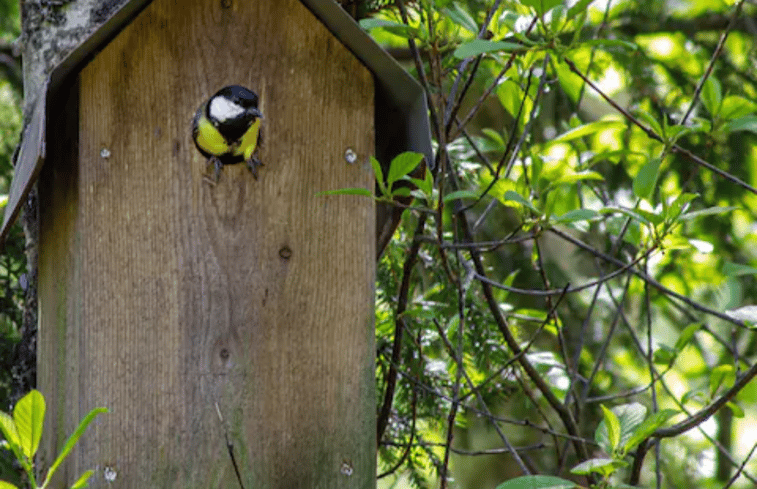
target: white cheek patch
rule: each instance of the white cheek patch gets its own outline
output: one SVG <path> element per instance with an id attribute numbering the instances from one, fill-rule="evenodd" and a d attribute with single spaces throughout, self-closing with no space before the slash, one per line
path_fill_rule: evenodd
<path id="1" fill-rule="evenodd" d="M 225 121 L 236 118 L 244 113 L 245 109 L 239 105 L 232 102 L 222 97 L 217 97 L 210 101 L 209 112 L 210 118 L 220 121 Z"/>

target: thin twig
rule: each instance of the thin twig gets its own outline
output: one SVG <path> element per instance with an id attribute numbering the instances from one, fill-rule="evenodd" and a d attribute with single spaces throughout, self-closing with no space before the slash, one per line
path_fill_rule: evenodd
<path id="1" fill-rule="evenodd" d="M 223 430 L 226 444 L 227 448 L 235 473 L 241 489 L 244 489 L 244 486 L 239 468 L 234 455 L 233 445 L 229 437 L 228 432 L 218 404 L 216 401 L 215 406 L 218 417 Z"/>
<path id="2" fill-rule="evenodd" d="M 521 366 L 547 402 L 561 419 L 569 435 L 578 437 L 577 425 L 570 410 L 566 408 L 552 391 L 551 388 L 530 361 L 526 355 L 521 355 L 517 357 Z M 484 280 L 480 280 L 486 301 L 495 322 L 507 345 L 515 355 L 519 355 L 523 351 L 519 343 L 511 331 L 490 285 Z M 470 250 L 471 256 L 478 276 L 484 278 L 488 275 L 480 254 L 477 250 Z M 465 213 L 458 213 L 465 240 L 473 241 L 469 224 Z M 588 459 L 588 453 L 585 445 L 582 441 L 573 440 L 573 444 L 580 461 Z M 587 477 L 592 482 L 593 477 Z M 452 184 L 456 183 L 452 177 Z"/>
<path id="3" fill-rule="evenodd" d="M 736 6 L 733 14 L 730 19 L 729 23 L 723 31 L 705 72 L 699 82 L 696 88 L 689 106 L 685 114 L 680 123 L 680 125 L 684 126 L 693 111 L 700 96 L 702 90 L 706 81 L 713 72 L 714 66 L 722 51 L 724 44 L 740 13 L 744 2 L 744 0 L 740 0 Z"/>
<path id="4" fill-rule="evenodd" d="M 419 51 L 413 37 L 409 35 L 408 40 L 408 45 L 412 54 L 419 80 L 423 88 L 427 98 L 427 103 L 430 114 L 432 128 L 437 132 L 439 126 L 437 113 L 430 95 L 432 92 L 429 87 L 429 85 Z M 399 7 L 402 20 L 405 25 L 409 25 L 409 18 L 403 0 L 397 0 L 397 6 Z M 438 131 L 435 136 L 438 141 L 439 139 Z"/>
<path id="5" fill-rule="evenodd" d="M 502 441 L 506 448 L 525 475 L 531 473 L 507 437 L 494 420 L 492 414 L 488 408 L 480 392 L 480 386 L 475 386 L 466 371 L 462 359 L 456 355 L 450 342 L 438 321 L 433 321 L 447 350 L 457 365 L 458 372 L 462 372 L 469 387 L 476 396 L 481 411 L 485 414 L 486 418 L 492 421 L 492 425 Z"/>
<path id="6" fill-rule="evenodd" d="M 444 129 L 448 134 L 453 120 L 462 103 L 464 97 L 474 78 L 483 55 L 476 56 L 476 58 L 473 69 L 467 79 L 459 98 L 456 99 L 456 93 L 462 76 L 470 62 L 470 57 L 461 61 L 457 69 L 458 73 L 450 89 L 448 97 L 448 101 L 444 116 Z M 494 4 L 489 10 L 485 19 L 480 28 L 476 38 L 483 39 L 494 13 L 499 7 L 501 0 L 495 0 Z"/>
<path id="7" fill-rule="evenodd" d="M 665 140 L 651 129 L 642 123 L 635 117 L 619 105 L 592 82 L 579 70 L 571 60 L 567 58 L 563 58 L 563 60 L 572 72 L 579 76 L 583 80 L 609 104 L 631 122 L 642 130 L 649 138 L 667 145 Z M 674 143 L 669 145 L 671 151 L 681 154 L 697 164 L 705 168 L 752 193 L 757 194 L 757 189 L 749 184 L 725 171 L 720 169 L 691 152 L 675 143 Z"/>
<path id="8" fill-rule="evenodd" d="M 417 260 L 420 242 L 417 238 L 424 230 L 427 214 L 421 214 L 414 234 L 414 238 L 407 255 L 403 267 L 403 274 L 399 291 L 395 319 L 395 329 L 391 360 L 387 377 L 384 398 L 377 420 L 377 443 L 380 443 L 389 420 L 395 392 L 397 376 L 397 367 L 400 361 L 402 339 L 405 328 L 405 322 L 403 314 L 406 310 L 409 292 L 411 274 Z"/>
<path id="9" fill-rule="evenodd" d="M 640 444 L 634 457 L 634 462 L 629 479 L 629 484 L 634 485 L 638 484 L 644 457 L 649 448 L 663 438 L 675 437 L 693 428 L 698 428 L 705 438 L 717 448 L 734 466 L 738 465 L 728 451 L 702 429 L 701 425 L 741 391 L 757 374 L 757 363 L 741 376 L 731 388 L 705 408 L 692 415 L 688 413 L 666 383 L 661 379 L 660 384 L 666 391 L 670 397 L 687 415 L 687 419 L 673 426 L 666 428 L 659 428 L 644 442 Z M 753 483 L 757 482 L 751 475 L 743 472 L 745 476 Z"/>
<path id="10" fill-rule="evenodd" d="M 579 402 L 579 404 L 584 404 L 589 392 L 589 390 L 604 361 L 610 342 L 614 335 L 618 323 L 622 313 L 622 307 L 620 302 L 616 304 L 615 314 L 610 325 L 609 330 L 605 335 L 605 340 L 602 344 L 596 358 L 593 369 L 585 383 Z M 631 280 L 630 275 L 626 281 L 622 293 L 624 298 L 628 292 Z M 604 286 L 609 289 L 609 285 L 606 281 Z"/>
<path id="11" fill-rule="evenodd" d="M 413 441 L 416 433 L 417 409 L 417 389 L 414 388 L 412 392 L 411 404 L 412 420 L 410 430 L 410 437 L 405 450 L 398 460 L 395 465 L 383 473 L 378 475 L 376 479 L 380 479 L 396 472 L 405 462 L 413 445 Z"/>
<path id="12" fill-rule="evenodd" d="M 650 382 L 652 387 L 650 390 L 653 414 L 659 412 L 656 383 L 656 370 L 653 357 L 654 353 L 652 322 L 652 313 L 649 283 L 644 282 L 644 305 L 646 312 L 647 334 L 647 348 L 645 356 L 645 360 L 649 368 Z M 660 458 L 660 444 L 655 444 L 655 475 L 656 489 L 661 489 L 662 480 L 662 476 Z M 647 257 L 644 261 L 644 273 L 647 274 L 649 269 L 648 264 L 649 261 Z"/>
<path id="13" fill-rule="evenodd" d="M 757 364 L 750 367 L 743 375 L 738 378 L 732 387 L 710 404 L 685 420 L 677 424 L 667 428 L 659 428 L 653 433 L 652 437 L 659 438 L 667 438 L 676 436 L 698 426 L 708 419 L 728 402 L 732 400 L 757 374 Z"/>
<path id="14" fill-rule="evenodd" d="M 746 328 L 746 324 L 724 313 L 707 307 L 697 302 L 670 289 L 641 271 L 634 268 L 628 268 L 629 271 L 643 280 L 648 281 L 648 283 L 667 296 L 677 299 L 694 309 L 707 314 L 711 315 L 735 325 Z M 581 248 L 594 254 L 598 257 L 606 261 L 622 267 L 627 265 L 619 260 L 602 252 L 591 246 L 555 228 L 548 228 L 549 231 L 563 238 Z"/>
<path id="15" fill-rule="evenodd" d="M 457 131 L 450 136 L 450 140 L 456 139 L 459 135 L 461 128 L 465 127 L 483 105 L 483 103 L 499 85 L 500 80 L 511 67 L 517 56 L 518 52 L 513 52 L 510 56 L 501 70 L 495 77 L 493 81 L 490 85 L 484 92 L 468 113 L 459 124 Z M 538 21 L 538 16 L 535 15 L 526 31 L 526 35 L 531 31 Z"/>
<path id="16" fill-rule="evenodd" d="M 731 487 L 740 476 L 744 469 L 746 465 L 751 458 L 757 448 L 757 443 L 755 443 L 748 454 L 740 465 L 735 473 L 731 478 L 723 489 L 727 489 Z"/>

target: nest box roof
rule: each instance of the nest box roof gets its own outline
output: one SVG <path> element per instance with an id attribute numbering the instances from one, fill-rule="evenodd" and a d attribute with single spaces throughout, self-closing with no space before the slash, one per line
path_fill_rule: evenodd
<path id="1" fill-rule="evenodd" d="M 404 150 L 423 153 L 430 163 L 432 153 L 426 99 L 421 86 L 385 51 L 333 0 L 300 0 L 325 26 L 346 47 L 372 72 L 375 81 L 376 103 L 381 109 L 375 111 L 376 154 L 380 161 L 387 161 Z M 0 232 L 0 243 L 4 242 L 10 227 L 15 220 L 23 202 L 37 178 L 46 156 L 46 119 L 48 106 L 67 77 L 76 72 L 95 54 L 106 45 L 149 4 L 152 0 L 129 0 L 89 36 L 85 39 L 53 69 L 38 95 L 30 120 L 25 128 Z"/>

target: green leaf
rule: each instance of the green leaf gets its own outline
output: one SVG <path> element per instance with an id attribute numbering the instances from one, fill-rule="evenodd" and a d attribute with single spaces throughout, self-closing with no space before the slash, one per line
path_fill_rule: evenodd
<path id="1" fill-rule="evenodd" d="M 505 9 L 502 12 L 499 19 L 502 26 L 507 27 L 509 31 L 516 31 L 518 24 L 523 22 L 524 16 L 520 15 L 514 11 Z"/>
<path id="2" fill-rule="evenodd" d="M 684 220 L 690 220 L 705 216 L 722 214 L 733 211 L 739 208 L 731 206 L 724 207 L 715 206 L 691 212 L 681 215 L 679 219 Z"/>
<path id="3" fill-rule="evenodd" d="M 730 133 L 731 132 L 747 131 L 753 133 L 757 134 L 757 116 L 753 115 L 749 115 L 747 116 L 741 117 L 728 122 L 725 126 L 725 130 Z"/>
<path id="4" fill-rule="evenodd" d="M 534 206 L 519 194 L 512 190 L 507 190 L 504 195 L 504 201 L 512 201 L 522 205 L 528 208 L 537 213 L 541 213 Z"/>
<path id="5" fill-rule="evenodd" d="M 635 210 L 639 215 L 643 216 L 647 221 L 654 225 L 658 225 L 664 222 L 664 217 L 660 213 L 639 208 Z"/>
<path id="6" fill-rule="evenodd" d="M 446 203 L 452 200 L 465 198 L 472 199 L 478 199 L 479 196 L 476 192 L 468 190 L 458 190 L 460 191 L 455 191 L 445 195 L 442 201 Z"/>
<path id="7" fill-rule="evenodd" d="M 751 101 L 737 95 L 730 95 L 723 98 L 723 102 L 720 106 L 720 118 L 727 121 L 740 118 L 757 112 L 757 104 Z"/>
<path id="8" fill-rule="evenodd" d="M 371 156 L 370 161 L 371 165 L 373 169 L 376 180 L 378 184 L 381 195 L 387 196 L 388 194 L 386 183 L 384 177 L 383 171 L 381 165 L 375 157 Z"/>
<path id="9" fill-rule="evenodd" d="M 578 15 L 578 14 L 583 13 L 594 0 L 580 0 L 576 3 L 571 7 L 570 7 L 567 13 L 567 18 L 571 19 Z"/>
<path id="10" fill-rule="evenodd" d="M 0 480 L 0 489 L 18 489 L 18 487 L 8 482 Z"/>
<path id="11" fill-rule="evenodd" d="M 38 448 L 42 432 L 44 422 L 45 404 L 44 398 L 40 392 L 36 390 L 32 390 L 18 401 L 14 409 L 13 415 L 18 435 L 18 442 L 23 454 L 30 460 L 32 460 Z"/>
<path id="12" fill-rule="evenodd" d="M 735 381 L 735 371 L 733 365 L 719 365 L 710 371 L 710 380 L 709 384 L 711 396 L 714 396 L 721 386 L 725 386 L 727 388 L 731 387 Z"/>
<path id="13" fill-rule="evenodd" d="M 15 423 L 12 417 L 8 414 L 4 412 L 0 412 L 0 428 L 3 434 L 6 441 L 16 449 L 20 448 L 19 445 L 19 438 Z"/>
<path id="14" fill-rule="evenodd" d="M 602 181 L 603 179 L 602 175 L 597 172 L 593 171 L 581 171 L 560 176 L 558 179 L 553 182 L 553 186 L 559 185 L 572 184 L 576 183 L 580 181 Z"/>
<path id="15" fill-rule="evenodd" d="M 709 76 L 705 82 L 701 92 L 701 99 L 703 104 L 709 113 L 714 116 L 717 116 L 720 110 L 722 102 L 722 91 L 720 82 L 713 76 Z"/>
<path id="16" fill-rule="evenodd" d="M 500 133 L 490 128 L 482 128 L 481 131 L 484 134 L 494 143 L 493 147 L 501 151 L 505 149 L 505 141 Z"/>
<path id="17" fill-rule="evenodd" d="M 456 2 L 453 2 L 451 7 L 444 8 L 443 11 L 454 23 L 473 33 L 477 33 L 479 29 L 475 21 L 471 15 Z"/>
<path id="18" fill-rule="evenodd" d="M 681 219 L 681 214 L 688 206 L 692 201 L 699 197 L 699 195 L 694 193 L 688 193 L 684 192 L 684 193 L 679 194 L 667 208 L 664 212 L 666 219 L 673 219 L 677 220 Z"/>
<path id="19" fill-rule="evenodd" d="M 675 344 L 675 350 L 679 352 L 688 344 L 693 337 L 695 333 L 703 327 L 703 323 L 693 323 L 684 328 Z"/>
<path id="20" fill-rule="evenodd" d="M 661 345 L 658 349 L 654 351 L 653 356 L 653 363 L 660 365 L 670 365 L 675 358 L 677 353 L 676 350 L 666 345 Z"/>
<path id="21" fill-rule="evenodd" d="M 572 489 L 579 487 L 573 482 L 553 476 L 535 475 L 529 475 L 511 479 L 497 486 L 496 489 Z"/>
<path id="22" fill-rule="evenodd" d="M 541 15 L 558 5 L 560 5 L 564 2 L 561 0 L 521 0 L 521 4 L 534 8 L 539 15 Z"/>
<path id="23" fill-rule="evenodd" d="M 408 195 L 416 199 L 423 201 L 429 198 L 429 195 L 418 189 L 410 190 L 410 191 Z"/>
<path id="24" fill-rule="evenodd" d="M 463 59 L 476 56 L 487 53 L 499 51 L 511 52 L 522 51 L 526 49 L 523 45 L 516 43 L 500 41 L 493 41 L 481 39 L 477 39 L 460 45 L 454 52 L 453 55 L 459 59 Z"/>
<path id="25" fill-rule="evenodd" d="M 403 152 L 395 157 L 391 162 L 387 178 L 387 186 L 391 189 L 392 184 L 398 180 L 408 175 L 420 164 L 423 159 L 423 155 L 421 153 L 411 152 Z"/>
<path id="26" fill-rule="evenodd" d="M 633 42 L 617 39 L 593 39 L 591 40 L 583 41 L 582 46 L 595 46 L 607 51 L 611 51 L 608 48 L 620 48 L 620 50 L 634 52 L 639 50 L 639 46 Z M 618 49 L 613 50 L 618 51 Z"/>
<path id="27" fill-rule="evenodd" d="M 62 450 L 50 467 L 47 473 L 43 486 L 47 486 L 52 477 L 57 469 L 70 453 L 91 422 L 100 414 L 108 412 L 107 408 L 100 407 L 92 410 L 84 417 L 74 432 L 67 440 Z"/>
<path id="28" fill-rule="evenodd" d="M 620 423 L 616 415 L 609 409 L 602 405 L 600 405 L 604 417 L 603 421 L 607 432 L 607 437 L 609 444 L 609 446 L 613 452 L 616 450 L 620 442 Z"/>
<path id="29" fill-rule="evenodd" d="M 645 164 L 639 171 L 633 181 L 633 192 L 637 197 L 649 200 L 654 192 L 659 175 L 659 171 L 661 163 L 661 158 L 654 158 Z"/>
<path id="30" fill-rule="evenodd" d="M 619 441 L 616 445 L 612 446 L 604 421 L 600 422 L 595 433 L 595 439 L 608 453 L 612 452 L 614 448 L 625 446 L 633 431 L 643 422 L 647 412 L 646 407 L 639 403 L 631 403 L 613 407 L 611 411 L 618 419 L 620 428 L 619 432 L 620 434 Z M 625 453 L 622 449 L 618 451 Z"/>
<path id="31" fill-rule="evenodd" d="M 706 403 L 707 401 L 705 397 L 701 391 L 697 389 L 698 390 L 691 390 L 687 392 L 683 395 L 681 399 L 681 403 L 685 405 L 687 403 L 692 400 L 694 400 L 700 403 Z"/>
<path id="32" fill-rule="evenodd" d="M 316 196 L 339 195 L 359 195 L 368 197 L 372 197 L 374 196 L 373 192 L 367 189 L 361 188 L 346 188 L 342 189 L 338 189 L 334 190 L 323 191 L 316 193 Z"/>
<path id="33" fill-rule="evenodd" d="M 393 197 L 407 197 L 411 195 L 412 194 L 412 190 L 408 187 L 404 186 L 406 187 L 400 187 L 392 190 L 391 195 Z"/>
<path id="34" fill-rule="evenodd" d="M 674 143 L 679 140 L 683 136 L 700 130 L 700 127 L 677 125 L 670 126 L 666 126 L 666 136 L 670 143 Z"/>
<path id="35" fill-rule="evenodd" d="M 76 482 L 72 485 L 70 489 L 81 489 L 87 487 L 87 480 L 94 474 L 94 470 L 88 470 L 79 477 Z"/>
<path id="36" fill-rule="evenodd" d="M 569 141 L 586 136 L 595 134 L 598 132 L 609 129 L 621 129 L 625 127 L 624 123 L 620 121 L 610 120 L 603 120 L 589 123 L 573 128 L 560 135 L 553 139 L 554 142 L 562 142 Z"/>
<path id="37" fill-rule="evenodd" d="M 620 213 L 629 217 L 636 221 L 647 225 L 652 224 L 647 218 L 640 214 L 629 209 L 622 207 L 608 206 L 603 208 L 598 211 L 602 214 L 607 214 Z"/>
<path id="38" fill-rule="evenodd" d="M 617 467 L 621 466 L 623 462 L 608 458 L 596 458 L 587 460 L 571 469 L 571 473 L 581 475 L 587 475 L 593 473 L 598 473 L 604 475 L 609 475 L 613 473 Z"/>
<path id="39" fill-rule="evenodd" d="M 595 219 L 600 215 L 597 211 L 589 209 L 575 209 L 564 214 L 558 217 L 554 218 L 554 222 L 562 224 L 568 224 L 581 221 L 589 221 Z"/>
<path id="40" fill-rule="evenodd" d="M 367 18 L 360 20 L 359 25 L 365 30 L 369 30 L 375 28 L 382 28 L 391 33 L 403 37 L 410 37 L 417 31 L 413 27 L 403 24 L 384 19 Z"/>
<path id="41" fill-rule="evenodd" d="M 637 118 L 641 119 L 654 133 L 663 138 L 664 134 L 662 127 L 659 123 L 656 118 L 645 112 L 640 112 L 636 114 Z"/>
<path id="42" fill-rule="evenodd" d="M 431 196 L 432 190 L 427 184 L 427 180 L 408 177 L 407 180 L 414 184 L 418 189 L 420 193 L 420 198 L 427 198 Z"/>
<path id="43" fill-rule="evenodd" d="M 735 95 L 731 95 L 723 98 L 719 115 L 721 119 L 729 121 L 753 114 L 757 111 L 757 104 L 743 97 Z"/>
<path id="44" fill-rule="evenodd" d="M 567 14 L 565 5 L 560 4 L 551 9 L 548 13 L 546 20 L 549 20 L 549 30 L 553 32 L 560 32 L 565 25 L 567 19 L 566 14 Z"/>
<path id="45" fill-rule="evenodd" d="M 665 409 L 655 413 L 646 419 L 637 427 L 624 445 L 623 449 L 623 453 L 627 453 L 652 434 L 658 428 L 664 424 L 679 412 L 671 409 Z"/>
<path id="46" fill-rule="evenodd" d="M 722 273 L 727 276 L 731 277 L 735 277 L 751 275 L 757 275 L 757 268 L 751 266 L 730 262 L 726 262 L 722 269 Z M 738 314 L 742 314 L 739 309 L 729 311 L 727 312 Z M 746 309 L 743 313 L 746 313 L 750 310 L 743 308 L 740 309 Z M 755 307 L 753 306 L 746 306 L 749 307 Z"/>
<path id="47" fill-rule="evenodd" d="M 636 247 L 641 246 L 642 242 L 642 237 L 641 224 L 637 220 L 632 220 L 627 227 L 625 232 L 622 236 L 623 241 Z"/>
<path id="48" fill-rule="evenodd" d="M 428 168 L 425 168 L 424 179 L 420 179 L 411 177 L 405 177 L 404 179 L 411 182 L 418 187 L 418 188 L 422 193 L 422 198 L 430 198 L 433 193 L 433 177 L 431 173 Z"/>
<path id="49" fill-rule="evenodd" d="M 532 102 L 517 83 L 512 80 L 505 80 L 497 87 L 496 91 L 498 99 L 504 108 L 511 116 L 516 117 L 521 109 L 522 101 L 523 103 L 523 111 L 529 112 Z M 504 150 L 504 141 L 500 138 L 502 142 L 501 146 Z"/>
<path id="50" fill-rule="evenodd" d="M 734 418 L 744 418 L 745 414 L 743 410 L 740 406 L 733 402 L 730 401 L 726 403 L 726 406 L 730 409 L 733 414 Z"/>

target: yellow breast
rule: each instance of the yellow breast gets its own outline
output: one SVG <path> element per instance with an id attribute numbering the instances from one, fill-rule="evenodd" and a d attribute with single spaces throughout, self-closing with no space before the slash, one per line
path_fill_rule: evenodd
<path id="1" fill-rule="evenodd" d="M 213 155 L 218 156 L 228 153 L 231 149 L 223 137 L 207 118 L 201 116 L 197 124 L 196 141 L 198 146 L 208 153 Z"/>
<path id="2" fill-rule="evenodd" d="M 239 143 L 234 152 L 234 156 L 243 156 L 246 161 L 250 160 L 255 151 L 257 146 L 261 121 L 260 119 L 256 119 L 240 140 Z"/>

